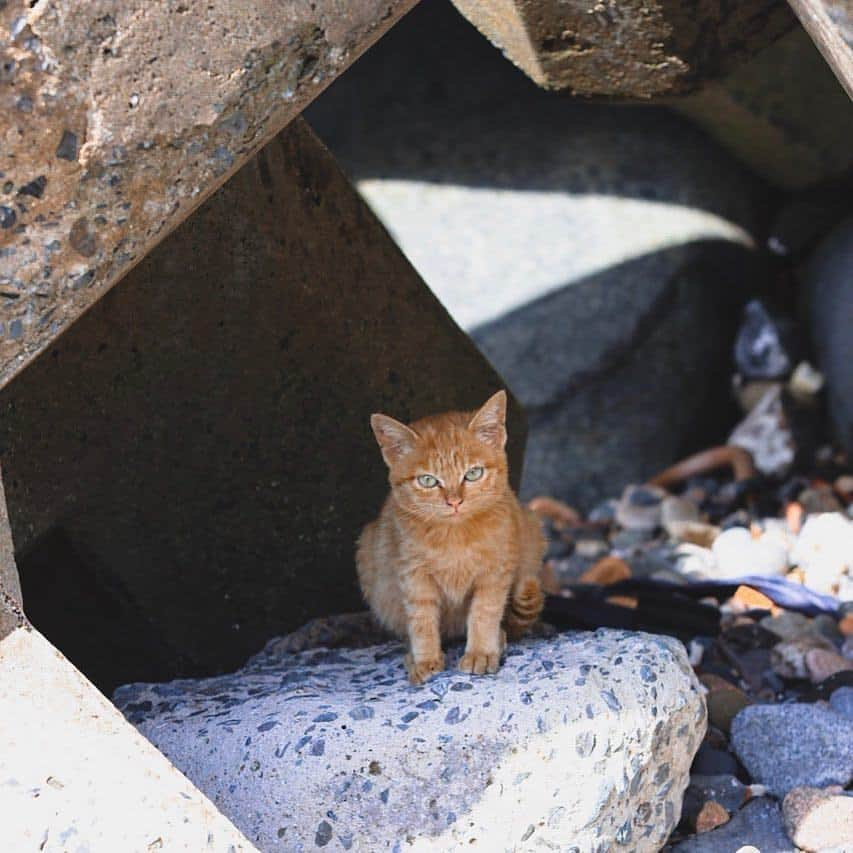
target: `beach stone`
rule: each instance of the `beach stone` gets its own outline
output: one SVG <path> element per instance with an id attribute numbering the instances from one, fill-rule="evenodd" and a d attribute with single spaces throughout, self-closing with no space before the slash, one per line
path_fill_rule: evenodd
<path id="1" fill-rule="evenodd" d="M 661 505 L 661 525 L 672 538 L 680 538 L 687 524 L 700 522 L 700 515 L 698 506 L 692 501 L 683 497 L 669 495 L 664 498 Z"/>
<path id="2" fill-rule="evenodd" d="M 799 787 L 789 792 L 784 799 L 782 809 L 785 830 L 793 842 L 801 849 L 807 851 L 848 851 L 853 849 L 853 797 L 836 792 L 830 792 L 812 787 Z"/>
<path id="3" fill-rule="evenodd" d="M 718 803 L 729 812 L 736 812 L 749 798 L 749 788 L 734 776 L 726 774 L 710 775 L 692 774 L 688 790 L 702 801 L 713 801 Z"/>
<path id="4" fill-rule="evenodd" d="M 797 679 L 811 678 L 812 667 L 807 656 L 817 650 L 830 654 L 834 654 L 834 647 L 831 641 L 817 634 L 804 634 L 794 639 L 776 644 L 771 651 L 771 665 L 774 672 L 784 678 Z"/>
<path id="5" fill-rule="evenodd" d="M 818 684 L 839 673 L 853 670 L 853 663 L 834 651 L 816 648 L 806 652 L 805 661 L 809 678 L 814 684 Z"/>
<path id="6" fill-rule="evenodd" d="M 762 797 L 749 802 L 744 807 L 734 814 L 728 822 L 715 830 L 692 837 L 669 848 L 674 853 L 730 853 L 751 849 L 767 853 L 797 853 L 797 849 L 786 836 L 783 825 L 781 811 L 779 805 L 770 799 Z"/>
<path id="7" fill-rule="evenodd" d="M 754 780 L 767 786 L 770 793 L 782 799 L 792 788 L 805 785 L 829 786 L 834 784 L 847 785 L 853 778 L 853 721 L 825 706 L 815 704 L 794 703 L 777 705 L 754 705 L 746 707 L 734 718 L 731 731 L 731 742 L 735 752 Z"/>
<path id="8" fill-rule="evenodd" d="M 835 591 L 842 575 L 853 568 L 853 522 L 841 513 L 825 513 L 808 517 L 791 552 L 791 562 L 804 571 L 806 585 L 820 592 L 830 593 Z"/>
<path id="9" fill-rule="evenodd" d="M 652 531 L 661 525 L 662 517 L 662 505 L 667 493 L 664 490 L 656 487 L 643 485 L 627 485 L 624 490 L 616 509 L 615 519 L 618 525 L 627 530 L 636 531 Z"/>
<path id="10" fill-rule="evenodd" d="M 783 611 L 775 615 L 765 617 L 759 624 L 764 628 L 779 636 L 783 640 L 791 640 L 802 635 L 812 633 L 812 621 L 803 614 L 792 611 Z"/>
<path id="11" fill-rule="evenodd" d="M 763 535 L 755 539 L 748 529 L 736 527 L 724 531 L 715 539 L 711 548 L 717 563 L 717 578 L 734 578 L 746 575 L 783 575 L 788 568 L 788 558 L 786 549 L 776 539 Z"/>
<path id="12" fill-rule="evenodd" d="M 853 720 L 853 687 L 845 686 L 837 689 L 833 692 L 829 700 L 830 706 L 834 711 L 849 719 Z"/>
<path id="13" fill-rule="evenodd" d="M 254 843 L 267 852 L 326 846 L 363 851 L 389 849 L 406 837 L 414 849 L 457 850 L 474 843 L 483 850 L 569 847 L 658 851 L 678 821 L 691 760 L 707 726 L 705 707 L 682 646 L 668 637 L 601 629 L 510 645 L 502 668 L 495 677 L 474 677 L 455 670 L 461 649 L 449 649 L 447 670 L 416 689 L 406 681 L 402 646 L 394 641 L 362 648 L 305 647 L 298 634 L 272 641 L 238 672 L 209 679 L 127 685 L 116 690 L 114 701 L 132 723 L 217 804 Z"/>
<path id="14" fill-rule="evenodd" d="M 709 690 L 706 699 L 710 723 L 725 732 L 730 732 L 731 722 L 738 713 L 752 701 L 742 690 L 718 677 L 709 675 L 702 678 Z M 713 683 L 708 683 L 707 679 L 714 679 Z"/>

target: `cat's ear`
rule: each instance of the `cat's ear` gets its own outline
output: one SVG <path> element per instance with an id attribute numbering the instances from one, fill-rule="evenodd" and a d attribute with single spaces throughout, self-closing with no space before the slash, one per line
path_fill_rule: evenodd
<path id="1" fill-rule="evenodd" d="M 417 433 L 406 425 L 384 414 L 376 413 L 371 415 L 370 421 L 373 432 L 380 447 L 384 460 L 389 467 L 413 449 L 418 438 Z"/>
<path id="2" fill-rule="evenodd" d="M 501 390 L 494 394 L 476 413 L 468 425 L 468 429 L 473 432 L 480 441 L 497 449 L 503 449 L 506 443 L 507 435 L 505 426 L 507 398 L 505 391 Z"/>

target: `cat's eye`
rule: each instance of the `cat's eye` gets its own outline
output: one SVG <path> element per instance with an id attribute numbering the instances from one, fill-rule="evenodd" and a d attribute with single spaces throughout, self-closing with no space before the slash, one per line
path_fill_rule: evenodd
<path id="1" fill-rule="evenodd" d="M 432 475 L 428 474 L 422 474 L 417 477 L 417 481 L 422 487 L 427 488 L 431 488 L 435 487 L 438 483 L 437 478 Z"/>
<path id="2" fill-rule="evenodd" d="M 474 466 L 467 471 L 464 476 L 464 479 L 471 482 L 478 480 L 483 476 L 484 470 L 482 466 Z"/>

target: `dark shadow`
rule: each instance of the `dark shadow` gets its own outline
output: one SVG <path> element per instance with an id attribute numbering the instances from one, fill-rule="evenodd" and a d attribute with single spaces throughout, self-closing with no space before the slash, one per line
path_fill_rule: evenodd
<path id="1" fill-rule="evenodd" d="M 723 441 L 740 416 L 730 391 L 731 351 L 743 304 L 749 295 L 752 281 L 766 276 L 763 259 L 746 248 L 722 241 L 707 241 L 653 253 L 604 270 L 542 297 L 474 331 L 472 337 L 527 409 L 528 439 L 522 496 L 545 492 L 583 507 L 620 492 L 624 483 L 644 481 L 681 456 Z"/>
<path id="2" fill-rule="evenodd" d="M 167 647 L 151 624 L 133 603 L 119 576 L 101 566 L 93 555 L 83 556 L 65 532 L 57 528 L 42 537 L 17 558 L 27 615 L 34 626 L 75 665 L 107 696 L 119 685 L 126 682 L 157 680 L 162 673 L 175 667 L 179 670 L 187 664 L 178 650 Z"/>

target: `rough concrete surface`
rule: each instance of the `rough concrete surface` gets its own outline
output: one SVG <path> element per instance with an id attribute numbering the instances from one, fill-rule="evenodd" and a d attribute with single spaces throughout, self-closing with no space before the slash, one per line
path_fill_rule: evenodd
<path id="1" fill-rule="evenodd" d="M 455 670 L 461 648 L 449 654 L 449 669 L 418 689 L 408 686 L 398 642 L 356 649 L 319 647 L 300 651 L 288 639 L 274 641 L 239 672 L 213 679 L 120 687 L 114 698 L 135 725 L 218 804 L 246 835 L 266 851 L 310 850 L 319 847 L 358 851 L 628 850 L 644 853 L 659 850 L 677 822 L 692 758 L 705 730 L 705 705 L 681 644 L 670 638 L 610 630 L 530 640 L 511 646 L 497 676 L 468 676 Z"/>
<path id="2" fill-rule="evenodd" d="M 93 2 L 4 0 L 0 5 L 0 312 L 0 383 L 7 380 L 108 289 L 351 62 L 413 5 L 413 0 L 336 0 L 236 3 L 231 0 L 169 0 L 163 3 L 98 1 Z"/>
<path id="3" fill-rule="evenodd" d="M 853 165 L 853 112 L 849 98 L 806 33 L 798 27 L 719 81 L 712 82 L 690 96 L 671 100 L 671 106 L 694 121 L 753 170 L 774 185 L 790 190 L 798 190 L 818 185 L 827 186 L 831 180 L 846 176 Z"/>
<path id="4" fill-rule="evenodd" d="M 22 603 L 20 585 L 14 554 L 14 548 L 9 521 L 1 470 L 0 472 L 0 592 L 5 593 L 20 607 Z"/>
<path id="5" fill-rule="evenodd" d="M 302 120 L 288 128 L 31 365 L 0 391 L 0 452 L 27 613 L 35 625 L 61 648 L 70 648 L 52 628 L 99 635 L 90 645 L 124 681 L 168 679 L 183 674 L 211 674 L 236 667 L 271 637 L 294 628 L 310 617 L 359 606 L 353 545 L 361 527 L 377 513 L 387 490 L 387 473 L 369 426 L 369 415 L 379 409 L 404 420 L 453 408 L 474 409 L 501 385 L 500 379 L 429 291 Z M 524 417 L 513 402 L 509 422 L 513 475 L 519 479 Z M 76 568 L 73 581 L 51 580 L 56 565 Z M 110 639 L 114 631 L 138 645 L 136 653 Z M 99 589 L 111 595 L 91 613 Z M 56 607 L 56 590 L 63 590 L 64 607 Z M 88 675 L 87 660 L 73 659 Z"/>
<path id="6" fill-rule="evenodd" d="M 189 853 L 246 853 L 256 850 L 214 805 L 124 720 L 120 713 L 36 631 L 22 626 L 0 641 L 0 801 L 2 845 L 3 851 L 118 853 L 122 851 L 185 851 Z"/>
<path id="7" fill-rule="evenodd" d="M 576 0 L 453 0 L 458 10 L 540 86 L 586 96 L 605 96 L 623 98 L 646 98 L 689 91 L 765 47 L 796 24 L 788 5 L 780 0 L 754 0 L 729 4 L 706 0 L 629 0 L 625 2 Z"/>

